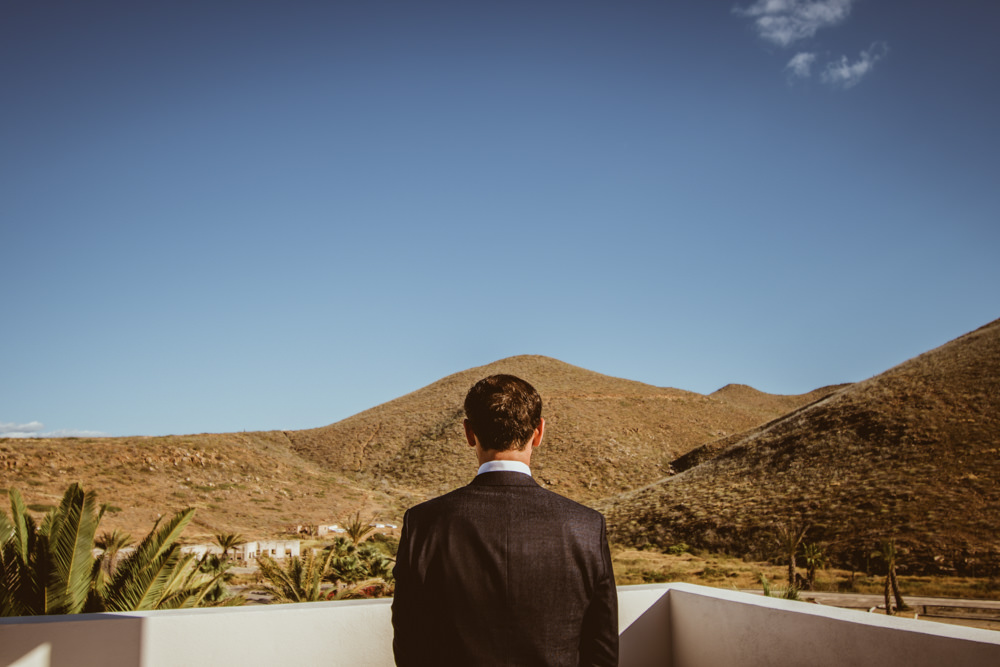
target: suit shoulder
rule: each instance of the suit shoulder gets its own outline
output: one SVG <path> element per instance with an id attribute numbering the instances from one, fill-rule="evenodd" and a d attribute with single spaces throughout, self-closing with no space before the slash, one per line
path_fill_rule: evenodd
<path id="1" fill-rule="evenodd" d="M 438 513 L 452 504 L 460 497 L 465 487 L 460 487 L 447 493 L 425 501 L 411 507 L 405 512 L 406 516 L 415 517 L 422 515 Z"/>
<path id="2" fill-rule="evenodd" d="M 579 524 L 603 526 L 605 520 L 603 515 L 598 511 L 538 485 L 530 485 L 479 487 L 469 485 L 455 489 L 450 492 L 418 504 L 407 510 L 404 520 L 412 522 L 422 522 L 426 520 L 436 520 L 471 507 L 480 507 L 482 495 L 489 490 L 500 490 L 523 498 L 527 495 L 533 498 L 532 503 L 537 507 L 543 507 L 550 513 Z"/>
<path id="3" fill-rule="evenodd" d="M 605 521 L 603 514 L 596 510 L 559 494 L 550 490 L 539 487 L 538 491 L 545 500 L 545 502 L 561 513 L 571 515 L 579 519 L 593 521 L 602 523 Z"/>

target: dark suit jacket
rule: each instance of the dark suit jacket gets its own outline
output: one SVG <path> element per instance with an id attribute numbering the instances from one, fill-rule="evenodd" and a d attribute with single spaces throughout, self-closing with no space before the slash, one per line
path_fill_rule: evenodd
<path id="1" fill-rule="evenodd" d="M 392 609 L 396 665 L 494 665 L 543 666 L 618 665 L 617 599 L 603 516 L 598 512 L 542 488 L 527 474 L 503 471 L 480 474 L 469 485 L 409 509 L 405 516 L 395 569 L 396 588 Z"/>

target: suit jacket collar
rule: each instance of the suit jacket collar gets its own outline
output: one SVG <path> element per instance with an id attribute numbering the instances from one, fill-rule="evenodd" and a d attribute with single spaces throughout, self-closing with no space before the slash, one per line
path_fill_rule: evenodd
<path id="1" fill-rule="evenodd" d="M 493 472 L 488 472 L 477 475 L 470 483 L 470 485 L 499 486 L 539 486 L 531 476 L 519 472 L 507 471 L 495 471 Z"/>

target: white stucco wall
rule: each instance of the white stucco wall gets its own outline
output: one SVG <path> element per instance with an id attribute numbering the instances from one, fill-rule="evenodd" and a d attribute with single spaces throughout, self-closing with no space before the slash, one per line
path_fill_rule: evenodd
<path id="1" fill-rule="evenodd" d="M 670 593 L 670 632 L 674 665 L 681 667 L 717 667 L 721 665 L 767 665 L 771 667 L 842 667 L 846 665 L 925 667 L 969 665 L 973 666 L 1000 665 L 1000 632 L 867 613 L 860 611 L 789 601 L 685 584 L 674 584 Z"/>
<path id="2" fill-rule="evenodd" d="M 866 665 L 915 667 L 945 665 L 1000 665 L 1000 633 L 792 602 L 685 584 L 662 584 L 619 588 L 619 620 L 622 667 L 705 667 L 771 665 Z M 176 611 L 0 619 L 0 667 L 180 667 L 249 664 L 257 665 L 330 664 L 392 666 L 390 600 L 364 600 Z"/>

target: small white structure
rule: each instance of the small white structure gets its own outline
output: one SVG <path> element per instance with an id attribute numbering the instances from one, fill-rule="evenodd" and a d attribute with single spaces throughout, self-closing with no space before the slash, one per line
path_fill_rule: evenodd
<path id="1" fill-rule="evenodd" d="M 346 533 L 346 530 L 337 524 L 330 524 L 326 525 L 319 525 L 317 531 L 317 536 L 325 536 L 331 534 L 341 534 Z"/>
<path id="2" fill-rule="evenodd" d="M 393 530 L 397 529 L 397 525 L 395 524 L 380 522 L 375 522 L 370 524 L 368 526 L 377 530 Z"/>
<path id="3" fill-rule="evenodd" d="M 222 556 L 222 548 L 215 544 L 195 544 L 193 545 L 185 545 L 181 546 L 181 553 L 188 554 L 194 554 L 199 558 L 203 558 L 208 555 L 213 555 Z M 232 548 L 229 552 L 233 552 Z"/>
<path id="4" fill-rule="evenodd" d="M 277 560 L 281 560 L 287 557 L 300 557 L 300 540 L 265 540 L 248 542 L 237 546 L 233 549 L 238 559 L 246 561 L 253 560 L 262 555 L 266 555 Z"/>

